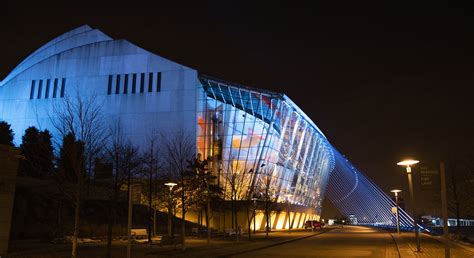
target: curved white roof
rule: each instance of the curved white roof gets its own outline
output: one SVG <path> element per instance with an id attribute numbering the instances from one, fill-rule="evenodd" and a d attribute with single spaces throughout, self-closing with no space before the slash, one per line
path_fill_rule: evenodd
<path id="1" fill-rule="evenodd" d="M 65 51 L 82 46 L 94 43 L 113 40 L 113 39 L 99 30 L 92 29 L 89 25 L 84 25 L 63 34 L 50 41 L 31 54 L 18 65 L 0 82 L 0 86 L 2 86 L 22 72 L 36 64 L 46 59 Z"/>

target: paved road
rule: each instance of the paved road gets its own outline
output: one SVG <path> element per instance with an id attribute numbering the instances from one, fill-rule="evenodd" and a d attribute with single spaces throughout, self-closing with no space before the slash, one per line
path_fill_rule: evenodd
<path id="1" fill-rule="evenodd" d="M 338 228 L 326 233 L 296 241 L 239 255 L 234 257 L 324 257 L 398 257 L 398 254 L 395 242 L 389 234 L 368 228 L 355 226 L 345 226 L 342 228 Z"/>

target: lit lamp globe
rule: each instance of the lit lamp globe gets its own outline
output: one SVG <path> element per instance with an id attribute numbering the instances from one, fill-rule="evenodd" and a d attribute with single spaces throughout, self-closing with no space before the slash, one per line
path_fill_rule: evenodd
<path id="1" fill-rule="evenodd" d="M 178 184 L 171 182 L 167 182 L 169 183 L 165 183 L 164 185 L 169 187 L 170 189 L 171 191 L 173 187 L 177 185 Z"/>
<path id="2" fill-rule="evenodd" d="M 409 166 L 416 164 L 420 162 L 418 160 L 414 160 L 408 159 L 410 160 L 406 160 L 398 162 L 397 165 L 402 166 L 406 166 L 406 169 L 407 173 L 411 173 L 411 167 Z"/>
<path id="3" fill-rule="evenodd" d="M 395 196 L 399 195 L 397 194 L 403 191 L 398 189 L 394 189 L 389 192 L 391 192 L 395 194 Z"/>

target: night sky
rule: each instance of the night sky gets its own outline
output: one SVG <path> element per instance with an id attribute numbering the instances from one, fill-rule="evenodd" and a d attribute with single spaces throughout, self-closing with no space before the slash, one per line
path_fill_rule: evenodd
<path id="1" fill-rule="evenodd" d="M 406 157 L 433 162 L 474 152 L 474 103 L 473 99 L 474 69 L 474 6 L 472 1 L 442 3 L 411 1 L 409 5 L 402 5 L 397 1 L 378 1 L 364 5 L 357 1 L 324 1 L 332 3 L 305 5 L 273 0 L 264 4 L 243 4 L 238 1 L 203 1 L 198 4 L 181 3 L 172 5 L 157 1 L 152 5 L 133 0 L 126 5 L 116 2 L 101 5 L 66 1 L 61 5 L 32 4 L 9 5 L 2 11 L 0 19 L 0 79 L 4 78 L 12 69 L 32 52 L 58 35 L 84 24 L 99 29 L 114 38 L 124 38 L 152 52 L 221 79 L 249 86 L 284 92 L 316 123 L 335 147 L 386 191 L 396 187 L 406 188 L 406 174 L 395 163 Z"/>

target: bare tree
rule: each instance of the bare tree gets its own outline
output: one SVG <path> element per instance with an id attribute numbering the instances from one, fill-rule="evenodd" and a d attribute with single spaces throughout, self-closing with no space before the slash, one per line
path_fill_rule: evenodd
<path id="1" fill-rule="evenodd" d="M 272 168 L 264 168 L 260 170 L 263 172 L 259 178 L 259 182 L 256 187 L 256 193 L 259 193 L 260 200 L 263 202 L 264 208 L 264 212 L 266 223 L 266 237 L 268 237 L 271 226 L 270 224 L 271 212 L 273 210 L 276 208 L 276 204 L 277 198 L 276 194 L 276 189 L 272 183 L 273 182 L 272 177 Z"/>
<path id="2" fill-rule="evenodd" d="M 232 227 L 235 232 L 237 232 L 236 236 L 236 240 L 240 239 L 239 238 L 240 228 L 238 224 L 238 212 L 240 209 L 240 205 L 237 203 L 247 202 L 249 198 L 249 192 L 254 192 L 249 190 L 249 186 L 250 188 L 253 172 L 253 167 L 247 170 L 244 166 L 238 167 L 239 162 L 236 162 L 237 165 L 229 165 L 229 171 L 224 175 L 225 181 L 224 191 L 225 195 L 224 197 L 226 200 L 231 199 L 231 209 Z"/>
<path id="3" fill-rule="evenodd" d="M 471 197 L 474 193 L 474 177 L 470 173 L 470 167 L 469 160 L 451 158 L 447 163 L 447 173 L 448 203 L 448 209 L 455 215 L 457 222 L 456 231 L 459 238 L 460 234 L 460 220 L 462 216 L 471 215 L 474 210 L 474 203 Z"/>
<path id="4" fill-rule="evenodd" d="M 83 97 L 77 92 L 75 97 L 66 96 L 54 105 L 50 119 L 53 125 L 58 132 L 62 139 L 69 135 L 76 141 L 78 141 L 82 146 L 84 162 L 75 162 L 71 164 L 77 178 L 76 185 L 76 192 L 74 201 L 75 207 L 74 232 L 72 242 L 72 248 L 71 257 L 76 258 L 77 254 L 77 241 L 79 230 L 80 219 L 79 219 L 82 194 L 84 183 L 84 178 L 90 179 L 93 161 L 101 152 L 107 138 L 105 127 L 101 115 L 101 106 L 98 102 L 95 96 Z"/>
<path id="5" fill-rule="evenodd" d="M 156 194 L 157 190 L 155 189 L 158 173 L 161 168 L 160 160 L 159 155 L 160 153 L 158 141 L 155 133 L 152 133 L 147 142 L 148 142 L 146 148 L 142 154 L 142 160 L 143 162 L 142 171 L 147 178 L 147 182 L 148 188 L 146 192 L 148 193 L 147 200 L 148 198 L 148 217 L 147 221 L 148 227 L 148 241 L 151 245 L 152 230 L 152 220 L 155 226 L 155 219 L 156 209 L 154 209 L 153 200 L 156 202 Z"/>
<path id="6" fill-rule="evenodd" d="M 107 155 L 112 164 L 113 177 L 112 177 L 110 190 L 109 205 L 109 211 L 107 237 L 107 257 L 111 257 L 112 230 L 114 225 L 116 222 L 116 216 L 117 202 L 119 198 L 120 190 L 123 185 L 127 184 L 129 180 L 137 171 L 140 165 L 140 158 L 138 148 L 131 143 L 124 135 L 122 124 L 119 119 L 110 129 L 111 142 L 109 146 L 107 146 Z"/>
<path id="7" fill-rule="evenodd" d="M 192 166 L 192 162 L 195 157 L 195 147 L 193 139 L 190 135 L 184 132 L 176 132 L 173 136 L 166 135 L 162 135 L 163 155 L 162 155 L 164 167 L 167 171 L 170 179 L 174 179 L 178 180 L 178 190 L 180 194 L 180 203 L 182 219 L 182 249 L 186 249 L 185 240 L 185 223 L 186 213 L 190 205 L 191 197 L 189 194 L 191 186 L 190 180 L 192 180 L 195 176 Z"/>

